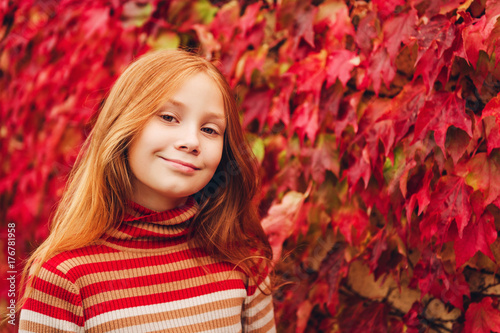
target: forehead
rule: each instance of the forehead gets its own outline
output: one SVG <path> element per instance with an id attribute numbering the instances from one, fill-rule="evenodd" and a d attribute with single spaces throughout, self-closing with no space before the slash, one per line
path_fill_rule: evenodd
<path id="1" fill-rule="evenodd" d="M 197 110 L 204 116 L 208 116 L 215 118 L 226 119 L 226 94 L 222 91 L 219 83 L 204 72 L 199 72 L 184 79 L 174 91 L 169 93 L 166 101 L 163 106 L 163 109 L 172 107 L 181 110 L 192 111 Z"/>

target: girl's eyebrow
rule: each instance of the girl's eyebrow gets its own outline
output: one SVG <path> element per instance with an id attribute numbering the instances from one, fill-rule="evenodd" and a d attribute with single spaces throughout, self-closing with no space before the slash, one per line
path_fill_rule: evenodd
<path id="1" fill-rule="evenodd" d="M 211 111 L 207 111 L 206 114 L 206 118 L 215 119 L 213 120 L 224 122 L 225 124 L 226 118 L 226 117 L 224 113 L 222 114 Z M 183 109 L 185 108 L 185 104 L 179 101 L 171 99 L 166 103 L 167 105 L 170 104 L 176 107 Z"/>
<path id="2" fill-rule="evenodd" d="M 167 103 L 167 104 L 171 104 L 175 106 L 182 107 L 186 106 L 181 102 L 174 100 L 170 99 L 172 100 L 168 100 Z"/>

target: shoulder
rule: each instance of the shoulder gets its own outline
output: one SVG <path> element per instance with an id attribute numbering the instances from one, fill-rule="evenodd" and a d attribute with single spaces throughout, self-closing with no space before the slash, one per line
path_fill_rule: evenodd
<path id="1" fill-rule="evenodd" d="M 249 277 L 257 279 L 259 284 L 269 276 L 272 270 L 272 261 L 267 257 L 262 249 L 251 248 L 250 255 L 248 259 Z"/>
<path id="2" fill-rule="evenodd" d="M 58 275 L 64 276 L 73 282 L 77 279 L 80 274 L 82 269 L 85 269 L 86 265 L 98 263 L 103 261 L 103 259 L 107 254 L 116 252 L 117 251 L 101 245 L 90 245 L 84 247 L 61 252 L 54 255 L 42 264 L 40 274 L 43 271 L 48 271 Z"/>
<path id="3" fill-rule="evenodd" d="M 245 273 L 247 278 L 247 295 L 250 296 L 254 295 L 257 291 L 263 292 L 266 294 L 270 294 L 272 289 L 271 275 L 272 271 L 272 267 L 270 261 L 264 257 L 258 256 L 249 258 L 248 267 Z"/>

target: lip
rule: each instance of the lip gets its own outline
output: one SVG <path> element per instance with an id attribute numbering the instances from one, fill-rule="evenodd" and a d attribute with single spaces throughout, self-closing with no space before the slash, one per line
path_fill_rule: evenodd
<path id="1" fill-rule="evenodd" d="M 183 171 L 189 172 L 193 172 L 199 170 L 201 169 L 199 168 L 194 165 L 190 163 L 185 162 L 180 160 L 172 159 L 168 159 L 163 157 L 159 157 L 168 162 L 175 167 Z"/>

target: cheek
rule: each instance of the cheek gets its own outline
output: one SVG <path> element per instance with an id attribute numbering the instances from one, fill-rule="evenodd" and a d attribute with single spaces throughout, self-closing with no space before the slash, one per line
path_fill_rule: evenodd
<path id="1" fill-rule="evenodd" d="M 223 151 L 223 147 L 221 144 L 220 147 L 217 148 L 213 155 L 212 165 L 217 169 L 222 159 Z"/>
<path id="2" fill-rule="evenodd" d="M 137 178 L 138 174 L 141 170 L 141 164 L 140 162 L 142 159 L 140 155 L 140 150 L 135 147 L 135 145 L 131 145 L 127 152 L 126 156 L 128 165 L 133 176 Z"/>
<path id="3" fill-rule="evenodd" d="M 149 162 L 148 158 L 150 157 L 148 155 L 151 151 L 151 147 L 152 143 L 146 132 L 142 131 L 139 135 L 132 139 L 127 150 L 127 156 L 128 164 L 134 176 L 138 177 L 141 172 L 146 169 Z"/>

